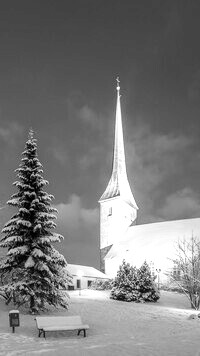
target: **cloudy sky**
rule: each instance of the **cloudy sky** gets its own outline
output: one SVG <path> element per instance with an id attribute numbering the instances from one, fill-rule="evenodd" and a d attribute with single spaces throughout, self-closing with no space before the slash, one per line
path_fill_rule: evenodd
<path id="1" fill-rule="evenodd" d="M 121 80 L 122 108 L 126 156 L 129 181 L 139 208 L 138 223 L 144 223 L 200 216 L 200 123 L 200 48 L 199 44 L 200 22 L 200 3 L 195 0 L 119 0 L 23 0 L 8 0 L 0 3 L 0 150 L 1 154 L 0 185 L 0 201 L 2 207 L 14 192 L 15 170 L 19 164 L 29 128 L 33 127 L 38 143 L 38 152 L 40 160 L 44 167 L 44 177 L 49 180 L 48 191 L 56 196 L 54 203 L 59 211 L 57 231 L 65 235 L 65 241 L 58 247 L 69 263 L 85 264 L 99 267 L 98 241 L 99 237 L 99 213 L 98 200 L 105 189 L 110 177 L 111 169 L 116 97 L 115 79 L 118 74 Z M 1 225 L 12 215 L 10 208 L 3 208 L 0 212 Z"/>

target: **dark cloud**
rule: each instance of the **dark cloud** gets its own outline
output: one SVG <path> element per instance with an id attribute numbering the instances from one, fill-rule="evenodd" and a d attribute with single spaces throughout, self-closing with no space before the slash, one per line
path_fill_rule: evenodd
<path id="1" fill-rule="evenodd" d="M 199 105 L 200 95 L 200 69 L 198 69 L 195 73 L 192 79 L 192 80 L 189 85 L 188 90 L 188 98 L 191 103 L 198 103 Z"/>
<path id="2" fill-rule="evenodd" d="M 14 171 L 18 166 L 27 136 L 28 129 L 32 126 L 37 136 L 39 157 L 44 167 L 44 177 L 50 181 L 48 191 L 54 195 L 59 209 L 58 228 L 66 237 L 65 242 L 60 245 L 70 262 L 90 264 L 97 266 L 99 226 L 98 217 L 98 200 L 109 181 L 112 164 L 116 94 L 115 87 L 115 79 L 118 74 L 121 80 L 122 106 L 128 174 L 131 186 L 140 209 L 138 223 L 196 216 L 199 204 L 198 198 L 200 170 L 198 163 L 200 159 L 199 90 L 199 74 L 200 52 L 199 42 L 200 22 L 200 5 L 198 1 L 165 1 L 133 0 L 119 1 L 113 0 L 96 2 L 91 0 L 79 1 L 12 1 L 2 3 L 0 15 L 0 79 L 0 144 L 1 154 L 0 201 L 4 204 L 13 193 L 12 182 L 16 179 Z M 0 213 L 0 220 L 4 222 L 3 209 Z"/>
<path id="3" fill-rule="evenodd" d="M 76 195 L 72 195 L 69 202 L 56 205 L 59 215 L 58 213 L 57 227 L 60 233 L 62 233 L 65 237 L 65 239 L 61 246 L 58 246 L 64 254 L 68 260 L 68 262 L 79 263 L 81 262 L 87 265 L 88 263 L 97 267 L 99 267 L 99 253 L 98 249 L 99 243 L 99 212 L 98 208 L 92 209 L 88 209 L 84 207 L 82 203 L 81 198 Z"/>
<path id="4" fill-rule="evenodd" d="M 176 188 L 177 184 L 176 180 L 177 174 L 181 175 L 184 171 L 185 163 L 183 156 L 190 154 L 193 158 L 193 147 L 195 143 L 194 138 L 184 135 L 154 133 L 148 125 L 142 125 L 134 129 L 134 133 L 132 139 L 127 142 L 127 167 L 130 181 L 133 188 L 136 200 L 140 209 L 139 214 L 139 222 L 152 222 L 154 216 L 155 221 L 164 219 L 160 211 L 160 206 L 164 209 L 166 189 L 168 185 L 168 190 L 172 194 Z M 186 215 L 182 212 L 182 218 L 190 216 L 192 218 L 192 213 L 188 206 L 188 211 Z M 179 184 L 184 184 L 184 176 L 179 179 Z M 171 213 L 169 216 L 165 215 L 165 219 L 172 219 Z M 181 214 L 176 215 L 174 210 L 174 219 L 178 218 Z M 174 183 L 172 186 L 171 183 L 174 179 Z"/>
<path id="5" fill-rule="evenodd" d="M 200 205 L 200 199 L 198 193 L 194 191 L 190 188 L 188 187 L 183 188 L 185 189 L 179 190 L 166 197 L 162 207 L 159 210 L 159 215 L 164 219 L 162 220 L 166 220 L 170 219 L 170 220 L 186 218 L 191 218 L 199 217 Z"/>
<path id="6" fill-rule="evenodd" d="M 23 135 L 24 130 L 21 124 L 17 122 L 9 122 L 6 124 L 0 125 L 0 142 L 1 140 L 4 144 L 5 145 L 9 146 L 9 145 L 13 146 L 17 144 L 18 140 L 22 138 L 22 133 Z"/>
<path id="7" fill-rule="evenodd" d="M 66 148 L 64 144 L 63 145 L 61 141 L 56 140 L 56 142 L 52 142 L 51 148 L 50 146 L 49 148 L 49 152 L 51 156 L 52 155 L 55 160 L 62 166 L 67 166 L 70 161 L 70 157 L 69 156 Z"/>

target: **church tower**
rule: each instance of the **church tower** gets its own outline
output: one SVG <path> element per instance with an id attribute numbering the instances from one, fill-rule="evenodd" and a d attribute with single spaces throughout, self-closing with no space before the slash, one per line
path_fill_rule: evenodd
<path id="1" fill-rule="evenodd" d="M 112 169 L 111 178 L 105 191 L 99 200 L 100 206 L 100 268 L 102 272 L 105 272 L 105 266 L 104 259 L 113 244 L 117 243 L 123 239 L 123 235 L 129 226 L 136 220 L 138 208 L 130 188 L 129 182 L 127 177 L 123 135 L 121 111 L 119 78 L 117 78 L 117 101 L 116 108 L 115 131 L 114 147 Z"/>

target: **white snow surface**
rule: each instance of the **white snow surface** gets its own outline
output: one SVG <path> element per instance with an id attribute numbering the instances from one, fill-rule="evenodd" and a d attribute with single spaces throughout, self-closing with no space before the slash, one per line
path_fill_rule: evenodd
<path id="1" fill-rule="evenodd" d="M 42 243 L 49 242 L 47 243 L 52 242 L 60 242 L 60 238 L 62 238 L 62 236 L 58 234 L 54 234 L 52 235 L 48 235 L 40 238 L 40 240 Z"/>
<path id="2" fill-rule="evenodd" d="M 25 227 L 31 227 L 31 223 L 27 220 L 24 220 L 20 219 L 18 220 L 17 221 L 17 225 L 21 225 Z"/>
<path id="3" fill-rule="evenodd" d="M 72 264 L 67 264 L 66 270 L 72 275 L 74 276 L 78 276 L 78 275 L 81 270 L 83 278 L 84 277 L 87 277 L 108 279 L 109 277 L 105 274 L 93 267 L 89 266 L 80 265 Z"/>
<path id="4" fill-rule="evenodd" d="M 39 249 L 38 248 L 34 248 L 33 252 L 32 253 L 33 256 L 36 257 L 43 257 L 44 255 L 44 253 Z"/>
<path id="5" fill-rule="evenodd" d="M 197 312 L 191 310 L 189 303 L 185 296 L 170 292 L 162 292 L 160 300 L 156 303 L 141 304 L 116 301 L 109 299 L 108 292 L 102 291 L 82 290 L 79 297 L 79 291 L 70 292 L 71 297 L 69 311 L 51 309 L 46 315 L 68 316 L 73 315 L 80 315 L 83 322 L 89 324 L 90 329 L 88 330 L 86 339 L 82 335 L 78 336 L 76 332 L 54 332 L 48 333 L 46 338 L 39 338 L 34 319 L 35 315 L 27 315 L 20 309 L 20 327 L 16 328 L 16 332 L 13 334 L 9 326 L 8 317 L 9 310 L 16 309 L 13 305 L 7 306 L 0 299 L 0 355 L 12 356 L 17 355 L 54 355 L 59 356 L 63 355 L 70 356 L 130 356 L 179 356 L 200 355 L 199 337 L 200 333 L 200 319 L 196 318 L 195 319 L 189 318 L 192 314 L 197 315 Z"/>
<path id="6" fill-rule="evenodd" d="M 9 250 L 7 254 L 9 256 L 15 254 L 25 254 L 28 250 L 28 246 L 24 246 L 26 245 L 22 246 L 19 246 Z"/>
<path id="7" fill-rule="evenodd" d="M 33 260 L 32 256 L 29 256 L 25 264 L 25 268 L 29 268 L 34 266 L 35 264 L 34 260 Z"/>

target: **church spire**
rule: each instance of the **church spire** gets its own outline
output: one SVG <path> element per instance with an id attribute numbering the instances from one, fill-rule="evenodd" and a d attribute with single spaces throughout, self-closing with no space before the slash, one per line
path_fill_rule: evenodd
<path id="1" fill-rule="evenodd" d="M 117 88 L 116 86 L 117 94 L 116 117 L 115 128 L 115 136 L 114 147 L 113 162 L 112 175 L 116 175 L 120 173 L 126 175 L 126 166 L 125 162 L 124 143 L 123 135 L 122 122 L 121 112 L 120 93 L 119 78 L 118 76 L 116 80 L 117 82 Z"/>
<path id="2" fill-rule="evenodd" d="M 101 197 L 99 202 L 105 200 L 119 196 L 126 202 L 136 209 L 138 208 L 132 193 L 130 187 L 127 176 L 126 167 L 125 155 L 124 148 L 124 143 L 123 134 L 122 123 L 120 95 L 120 81 L 118 76 L 117 78 L 117 88 L 116 86 L 117 94 L 116 114 L 115 125 L 115 136 L 114 143 L 113 162 L 111 178 L 105 191 Z"/>

